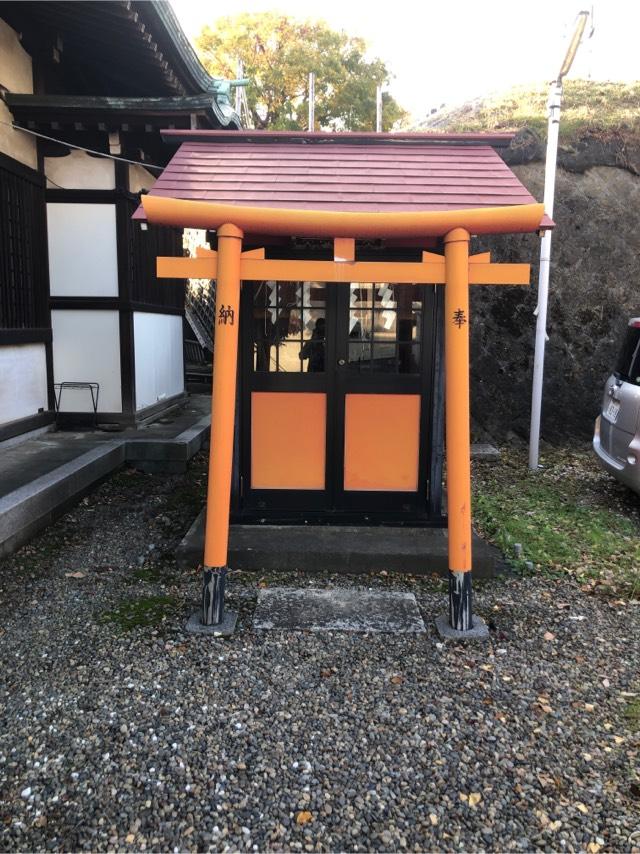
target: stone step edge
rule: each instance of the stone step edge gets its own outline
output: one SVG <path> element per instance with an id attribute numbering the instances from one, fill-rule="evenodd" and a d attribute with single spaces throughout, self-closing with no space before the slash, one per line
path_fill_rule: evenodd
<path id="1" fill-rule="evenodd" d="M 104 442 L 0 498 L 0 556 L 4 556 L 17 549 L 45 527 L 71 504 L 89 491 L 93 484 L 112 473 L 125 463 L 151 459 L 188 461 L 203 445 L 209 434 L 210 416 L 206 415 L 174 438 L 164 439 L 151 437 L 118 439 Z"/>

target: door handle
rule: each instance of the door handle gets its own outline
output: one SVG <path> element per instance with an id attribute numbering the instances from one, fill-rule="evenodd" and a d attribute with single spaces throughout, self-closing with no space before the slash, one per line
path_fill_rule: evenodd
<path id="1" fill-rule="evenodd" d="M 346 360 L 342 358 L 340 359 L 338 359 L 337 362 L 338 366 L 343 366 L 346 364 Z"/>

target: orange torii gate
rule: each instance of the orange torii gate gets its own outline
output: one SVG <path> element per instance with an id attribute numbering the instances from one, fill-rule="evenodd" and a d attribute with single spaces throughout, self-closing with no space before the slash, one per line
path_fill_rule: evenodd
<path id="1" fill-rule="evenodd" d="M 449 599 L 448 635 L 456 637 L 482 636 L 487 630 L 482 620 L 474 620 L 472 607 L 471 500 L 469 380 L 469 284 L 529 285 L 529 264 L 493 264 L 488 253 L 469 256 L 470 235 L 539 231 L 543 226 L 544 207 L 540 203 L 435 212 L 374 213 L 255 207 L 184 200 L 148 195 L 141 198 L 148 223 L 217 230 L 218 251 L 204 250 L 195 258 L 158 258 L 158 277 L 217 279 L 215 343 L 214 347 L 211 442 L 205 536 L 201 625 L 224 630 L 224 594 L 227 566 L 238 348 L 238 324 L 241 281 L 320 281 L 336 283 L 420 283 L 445 285 L 446 458 L 447 462 Z M 241 251 L 244 233 L 334 239 L 334 261 L 265 259 L 264 250 Z M 434 238 L 444 239 L 444 256 L 424 251 L 421 262 L 358 261 L 355 257 L 356 238 Z"/>

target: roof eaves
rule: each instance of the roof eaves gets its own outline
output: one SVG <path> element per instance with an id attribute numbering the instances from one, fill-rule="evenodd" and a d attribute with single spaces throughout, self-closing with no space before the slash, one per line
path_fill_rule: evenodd
<path id="1" fill-rule="evenodd" d="M 193 113 L 204 115 L 213 127 L 230 128 L 240 128 L 238 117 L 232 108 L 217 102 L 210 92 L 187 96 L 144 97 L 82 96 L 56 95 L 36 95 L 13 93 L 5 93 L 3 99 L 17 120 L 26 121 L 46 117 L 58 120 L 65 116 L 69 117 L 90 114 L 122 114 L 144 116 L 168 116 Z"/>
<path id="2" fill-rule="evenodd" d="M 459 147 L 485 145 L 495 148 L 507 148 L 514 137 L 513 133 L 486 134 L 478 133 L 457 134 L 453 133 L 389 133 L 355 132 L 262 131 L 241 129 L 230 138 L 216 130 L 190 130 L 169 129 L 162 131 L 163 140 L 172 143 L 230 141 L 234 143 L 272 144 L 279 143 L 307 145 L 311 144 L 346 145 L 404 145 L 453 146 Z"/>
<path id="3" fill-rule="evenodd" d="M 176 52 L 176 56 L 181 66 L 180 70 L 184 81 L 193 92 L 217 92 L 217 79 L 210 76 L 199 60 L 196 53 L 181 27 L 177 18 L 169 2 L 165 0 L 150 0 L 152 1 L 139 4 L 143 16 L 152 15 L 165 32 L 172 44 Z"/>
<path id="4" fill-rule="evenodd" d="M 221 91 L 221 85 L 223 81 L 208 74 L 184 32 L 168 0 L 150 0 L 150 2 L 142 2 L 137 4 L 143 17 L 154 17 L 157 26 L 163 30 L 174 50 L 174 61 L 179 67 L 175 68 L 187 90 L 193 95 L 207 93 L 211 96 L 212 104 L 211 111 L 221 128 L 242 128 L 241 120 L 229 102 L 226 93 Z"/>

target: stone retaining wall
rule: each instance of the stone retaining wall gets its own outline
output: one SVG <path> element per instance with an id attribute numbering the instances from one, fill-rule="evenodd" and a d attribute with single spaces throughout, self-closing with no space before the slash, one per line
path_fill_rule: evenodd
<path id="1" fill-rule="evenodd" d="M 582 146 L 560 152 L 554 218 L 557 224 L 553 239 L 542 430 L 543 438 L 552 442 L 589 439 L 599 408 L 603 384 L 613 365 L 629 317 L 640 313 L 640 150 L 617 137 L 612 140 L 587 139 Z M 498 441 L 528 438 L 538 270 L 539 239 L 529 236 L 509 236 L 475 241 L 475 249 L 491 249 L 494 261 L 532 261 L 532 288 L 488 287 L 472 288 L 472 413 L 478 437 L 487 435 Z M 530 132 L 522 132 L 505 158 L 536 199 L 543 199 L 544 148 Z"/>

